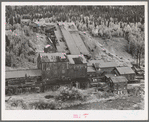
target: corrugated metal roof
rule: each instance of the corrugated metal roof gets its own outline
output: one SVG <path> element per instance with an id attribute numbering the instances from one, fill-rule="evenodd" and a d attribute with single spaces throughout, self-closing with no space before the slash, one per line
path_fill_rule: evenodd
<path id="1" fill-rule="evenodd" d="M 80 53 L 79 49 L 77 47 L 72 37 L 69 32 L 70 31 L 68 31 L 63 27 L 61 27 L 61 30 L 64 37 L 67 45 L 69 49 L 71 54 L 74 55 L 79 55 Z"/>
<path id="2" fill-rule="evenodd" d="M 83 63 L 87 63 L 87 62 L 84 56 L 82 55 L 67 55 L 68 59 L 70 64 L 75 64 L 75 63 L 73 59 L 74 58 L 80 58 L 82 62 Z"/>
<path id="3" fill-rule="evenodd" d="M 121 74 L 135 74 L 135 72 L 130 68 L 132 67 L 116 67 L 117 71 Z"/>
<path id="4" fill-rule="evenodd" d="M 89 52 L 86 47 L 83 41 L 78 33 L 79 32 L 72 32 L 71 35 L 73 39 L 76 44 L 76 45 L 78 48 L 80 52 L 81 53 L 87 55 L 89 55 Z"/>
<path id="5" fill-rule="evenodd" d="M 129 81 L 125 78 L 127 77 L 121 76 L 113 76 L 115 77 L 110 77 L 113 83 L 126 82 L 127 82 Z"/>
<path id="6" fill-rule="evenodd" d="M 65 57 L 65 53 L 41 53 L 39 54 L 42 62 L 55 62 L 64 61 L 68 62 L 68 60 L 66 56 Z M 58 57 L 59 57 L 59 58 L 58 59 Z"/>
<path id="7" fill-rule="evenodd" d="M 74 23 L 65 23 L 59 22 L 59 24 L 61 28 L 63 34 L 69 49 L 72 55 L 73 54 L 81 54 L 81 53 L 85 55 L 89 55 L 90 54 L 85 45 L 78 32 L 78 30 Z M 69 42 L 71 41 L 73 47 L 71 47 L 71 44 Z"/>
<path id="8" fill-rule="evenodd" d="M 31 77 L 36 76 L 41 76 L 41 70 L 33 69 L 34 70 L 27 69 L 29 70 L 17 70 L 7 71 L 5 72 L 6 76 L 5 78 L 7 79 L 14 78 L 18 78 L 25 77 L 25 73 L 27 76 L 33 76 Z"/>

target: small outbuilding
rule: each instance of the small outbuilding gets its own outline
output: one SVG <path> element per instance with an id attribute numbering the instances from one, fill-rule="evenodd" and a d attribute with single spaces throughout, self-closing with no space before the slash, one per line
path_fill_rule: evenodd
<path id="1" fill-rule="evenodd" d="M 125 76 L 126 77 L 128 81 L 134 81 L 135 77 L 135 72 L 130 68 L 132 67 L 116 67 L 114 71 L 115 72 L 117 76 Z"/>
<path id="2" fill-rule="evenodd" d="M 108 82 L 107 82 L 112 92 L 116 94 L 127 94 L 127 85 L 128 79 L 127 81 L 126 77 L 122 76 L 112 76 L 108 78 Z"/>
<path id="3" fill-rule="evenodd" d="M 109 62 L 99 61 L 98 63 L 94 63 L 94 66 L 98 74 L 99 73 L 104 73 L 102 72 L 107 73 L 111 73 L 114 69 L 114 68 L 118 66 L 119 65 L 115 62 Z"/>

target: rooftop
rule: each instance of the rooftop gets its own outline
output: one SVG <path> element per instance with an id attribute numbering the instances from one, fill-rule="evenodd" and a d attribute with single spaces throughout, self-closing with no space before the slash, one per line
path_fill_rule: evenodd
<path id="1" fill-rule="evenodd" d="M 135 72 L 130 68 L 132 67 L 116 67 L 117 71 L 121 74 L 135 74 Z"/>
<path id="2" fill-rule="evenodd" d="M 126 82 L 127 82 L 129 81 L 125 78 L 127 77 L 121 76 L 112 76 L 114 77 L 110 77 L 113 83 Z"/>
<path id="3" fill-rule="evenodd" d="M 67 55 L 68 59 L 71 65 L 72 64 L 80 64 L 87 63 L 87 62 L 84 56 L 82 55 Z"/>
<path id="4" fill-rule="evenodd" d="M 66 23 L 61 22 L 57 23 L 59 24 L 61 31 L 62 29 L 62 34 L 63 34 L 69 49 L 71 53 L 72 54 L 76 55 L 80 54 L 89 55 L 89 52 L 86 47 L 78 32 L 77 28 L 74 23 Z"/>
<path id="5" fill-rule="evenodd" d="M 115 62 L 104 62 L 100 61 L 99 63 L 94 63 L 94 66 L 97 68 L 110 68 L 117 67 L 119 65 Z"/>
<path id="6" fill-rule="evenodd" d="M 89 60 L 88 62 L 88 66 L 94 66 L 92 65 L 96 63 L 105 62 L 102 60 Z"/>
<path id="7" fill-rule="evenodd" d="M 25 73 L 27 76 L 35 77 L 33 76 L 41 76 L 41 70 L 37 70 L 37 69 L 32 70 L 28 69 L 29 70 L 17 70 L 7 71 L 5 72 L 6 78 L 7 79 L 14 78 L 18 78 L 25 77 Z"/>
<path id="8" fill-rule="evenodd" d="M 69 50 L 72 55 L 79 55 L 80 53 L 79 49 L 78 48 L 71 35 L 70 32 L 63 27 L 60 27 L 60 29 L 65 40 Z"/>
<path id="9" fill-rule="evenodd" d="M 78 32 L 72 32 L 70 33 L 73 39 L 73 40 L 78 48 L 80 52 L 81 53 L 85 55 L 89 55 L 89 52 L 86 47 Z"/>
<path id="10" fill-rule="evenodd" d="M 95 67 L 87 67 L 87 72 L 96 72 L 94 68 Z"/>
<path id="11" fill-rule="evenodd" d="M 66 53 L 41 53 L 39 54 L 42 62 L 67 62 L 68 60 L 65 54 Z"/>

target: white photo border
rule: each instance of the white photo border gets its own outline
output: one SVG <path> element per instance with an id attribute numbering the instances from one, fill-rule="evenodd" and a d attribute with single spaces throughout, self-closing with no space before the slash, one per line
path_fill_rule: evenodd
<path id="1" fill-rule="evenodd" d="M 136 1 L 136 2 L 87 2 L 80 2 L 76 1 L 78 2 L 2 2 L 2 9 L 1 7 L 2 14 L 1 18 L 2 22 L 1 21 L 2 28 L 1 32 L 2 36 L 1 42 L 2 56 L 2 70 L 1 68 L 2 75 L 2 79 L 1 83 L 2 87 L 1 90 L 2 100 L 1 104 L 2 108 L 2 120 L 147 120 L 148 118 L 148 2 L 143 1 L 141 2 Z M 5 110 L 5 6 L 7 6 L 8 5 L 12 5 L 10 6 L 17 5 L 22 5 L 20 6 L 29 5 L 107 5 L 123 5 L 121 6 L 128 5 L 144 5 L 145 7 L 145 82 L 145 109 L 143 110 Z M 88 113 L 89 115 L 85 118 L 73 118 L 73 114 L 85 114 L 83 113 Z"/>

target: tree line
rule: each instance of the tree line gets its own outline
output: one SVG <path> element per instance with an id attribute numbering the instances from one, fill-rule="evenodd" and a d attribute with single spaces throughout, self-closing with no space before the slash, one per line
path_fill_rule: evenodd
<path id="1" fill-rule="evenodd" d="M 75 17 L 79 17 L 81 14 L 85 16 L 89 16 L 92 14 L 96 21 L 99 16 L 104 19 L 109 20 L 111 17 L 123 22 L 139 22 L 144 23 L 144 6 L 16 6 L 13 8 L 10 6 L 6 6 L 6 21 L 8 22 L 9 19 L 11 19 L 11 25 L 12 23 L 12 18 L 14 17 L 17 23 L 18 22 L 19 24 L 20 20 L 20 17 L 25 14 L 29 14 L 31 17 L 31 19 L 35 18 L 36 19 L 45 18 L 49 18 L 54 16 L 56 19 L 60 19 L 64 21 L 65 21 L 69 18 Z"/>

